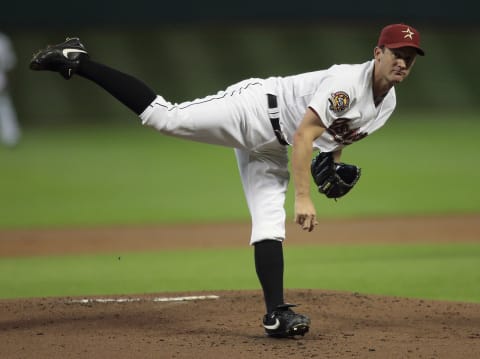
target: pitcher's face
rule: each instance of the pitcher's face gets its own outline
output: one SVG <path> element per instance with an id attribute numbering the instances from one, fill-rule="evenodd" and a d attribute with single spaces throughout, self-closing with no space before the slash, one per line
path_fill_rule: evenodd
<path id="1" fill-rule="evenodd" d="M 376 47 L 374 51 L 375 60 L 378 67 L 378 74 L 388 82 L 394 84 L 394 85 L 403 81 L 409 74 L 415 62 L 417 51 L 411 47 L 405 47 L 393 49 L 387 48 L 386 47 L 382 48 Z"/>

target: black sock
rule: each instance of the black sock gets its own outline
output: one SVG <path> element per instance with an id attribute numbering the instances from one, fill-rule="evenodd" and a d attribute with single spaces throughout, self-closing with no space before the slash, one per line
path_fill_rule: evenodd
<path id="1" fill-rule="evenodd" d="M 263 290 L 267 313 L 270 313 L 275 310 L 278 305 L 284 304 L 283 282 L 284 264 L 282 242 L 275 240 L 265 240 L 254 244 L 255 250 L 255 265 L 257 274 Z"/>
<path id="2" fill-rule="evenodd" d="M 87 58 L 81 61 L 76 73 L 77 74 L 96 83 L 137 114 L 141 114 L 156 97 L 156 93 L 149 87 L 141 81 L 131 76 L 101 64 L 95 62 Z"/>

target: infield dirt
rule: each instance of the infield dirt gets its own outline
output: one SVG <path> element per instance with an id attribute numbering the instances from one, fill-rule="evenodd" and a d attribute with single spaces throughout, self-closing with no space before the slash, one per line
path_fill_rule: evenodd
<path id="1" fill-rule="evenodd" d="M 0 358 L 296 358 L 480 358 L 480 304 L 437 301 L 368 295 L 354 293 L 304 289 L 287 291 L 288 301 L 302 303 L 298 310 L 312 318 L 312 330 L 304 337 L 283 340 L 267 338 L 263 335 L 260 319 L 263 313 L 261 291 L 228 291 L 201 293 L 176 293 L 113 297 L 108 298 L 135 298 L 133 302 L 85 303 L 72 302 L 73 298 L 34 298 L 14 300 L 0 300 Z M 137 228 L 120 228 L 0 231 L 0 255 L 6 257 L 134 250 L 156 250 L 168 248 L 223 247 L 245 246 L 248 239 L 249 225 L 233 224 L 209 226 L 201 225 Z M 322 238 L 302 233 L 290 224 L 288 245 L 322 243 L 349 243 L 454 241 L 459 238 L 463 241 L 480 241 L 480 215 L 469 216 L 390 219 L 332 220 L 322 222 Z M 218 295 L 218 299 L 167 302 L 153 302 L 152 298 L 187 295 Z"/>

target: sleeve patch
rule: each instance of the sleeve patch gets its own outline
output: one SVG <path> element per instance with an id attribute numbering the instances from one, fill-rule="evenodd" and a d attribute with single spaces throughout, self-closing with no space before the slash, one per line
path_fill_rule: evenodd
<path id="1" fill-rule="evenodd" d="M 338 91 L 331 94 L 329 99 L 328 99 L 330 103 L 329 109 L 335 113 L 339 113 L 343 112 L 349 108 L 350 104 L 350 99 L 347 93 L 343 91 Z"/>

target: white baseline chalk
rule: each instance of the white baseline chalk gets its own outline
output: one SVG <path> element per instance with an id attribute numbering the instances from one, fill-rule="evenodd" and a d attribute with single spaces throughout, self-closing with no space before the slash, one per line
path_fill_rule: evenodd
<path id="1" fill-rule="evenodd" d="M 215 295 L 207 295 L 203 296 L 194 296 L 172 297 L 155 297 L 151 299 L 141 298 L 94 298 L 74 299 L 68 302 L 71 303 L 87 304 L 92 303 L 125 303 L 146 301 L 155 302 L 176 302 L 185 301 L 204 300 L 208 300 L 219 299 L 219 296 Z"/>

